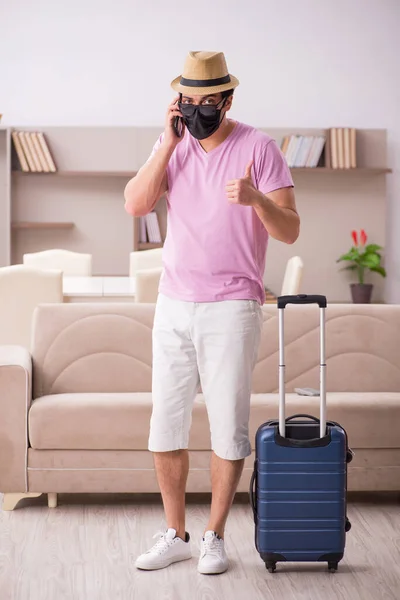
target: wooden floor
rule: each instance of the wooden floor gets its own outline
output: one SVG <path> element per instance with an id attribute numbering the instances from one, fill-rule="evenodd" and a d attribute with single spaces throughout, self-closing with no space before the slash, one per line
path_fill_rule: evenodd
<path id="1" fill-rule="evenodd" d="M 13 512 L 0 512 L 0 600 L 274 600 L 400 600 L 400 504 L 397 498 L 359 499 L 350 502 L 348 511 L 353 527 L 347 538 L 346 554 L 336 574 L 328 573 L 324 564 L 280 564 L 275 574 L 268 574 L 255 549 L 253 538 L 254 530 L 250 508 L 243 498 L 234 504 L 228 524 L 225 544 L 231 563 L 230 571 L 220 576 L 203 576 L 196 571 L 199 542 L 208 514 L 208 499 L 189 499 L 187 527 L 192 537 L 193 559 L 156 572 L 144 572 L 134 569 L 135 557 L 153 544 L 152 535 L 165 526 L 159 496 L 107 495 L 77 495 L 65 494 L 59 496 L 59 508 L 48 510 L 45 497 L 23 500 Z"/>

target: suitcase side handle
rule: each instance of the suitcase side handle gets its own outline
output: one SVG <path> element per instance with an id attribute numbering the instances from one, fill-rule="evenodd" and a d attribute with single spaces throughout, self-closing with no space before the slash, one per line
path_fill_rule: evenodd
<path id="1" fill-rule="evenodd" d="M 250 503 L 252 508 L 254 521 L 256 524 L 257 518 L 256 508 L 255 495 L 255 488 L 254 490 L 256 476 L 257 464 L 257 459 L 254 464 L 254 468 L 252 473 L 251 476 L 249 490 Z"/>
<path id="2" fill-rule="evenodd" d="M 287 304 L 318 304 L 320 308 L 326 308 L 327 304 L 327 300 L 326 296 L 320 295 L 316 295 L 298 294 L 296 295 L 287 295 L 281 296 L 277 298 L 277 304 L 278 308 L 283 309 L 285 308 Z"/>

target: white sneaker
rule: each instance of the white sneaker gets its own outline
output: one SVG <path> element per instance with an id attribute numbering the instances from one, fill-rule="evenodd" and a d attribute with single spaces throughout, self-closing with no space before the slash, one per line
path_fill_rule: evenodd
<path id="1" fill-rule="evenodd" d="M 159 532 L 152 538 L 159 538 L 155 545 L 148 551 L 137 558 L 135 565 L 138 569 L 151 570 L 161 569 L 166 567 L 173 563 L 189 559 L 192 557 L 190 546 L 190 537 L 187 532 L 185 541 L 176 536 L 176 529 L 170 528 L 164 532 Z"/>
<path id="2" fill-rule="evenodd" d="M 224 546 L 224 540 L 217 535 L 214 531 L 206 531 L 201 544 L 201 552 L 198 565 L 198 571 L 203 574 L 217 574 L 225 572 L 228 568 L 228 560 Z"/>

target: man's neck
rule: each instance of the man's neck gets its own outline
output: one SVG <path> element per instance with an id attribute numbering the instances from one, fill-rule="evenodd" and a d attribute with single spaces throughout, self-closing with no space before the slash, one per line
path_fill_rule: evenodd
<path id="1" fill-rule="evenodd" d="M 225 118 L 224 118 L 219 127 L 218 130 L 209 137 L 205 139 L 200 141 L 200 143 L 205 152 L 207 153 L 214 149 L 222 143 L 230 134 L 233 130 L 236 125 L 235 121 Z"/>

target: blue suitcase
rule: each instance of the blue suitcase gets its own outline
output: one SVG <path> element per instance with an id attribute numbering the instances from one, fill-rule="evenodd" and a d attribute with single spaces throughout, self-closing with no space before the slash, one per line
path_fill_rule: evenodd
<path id="1" fill-rule="evenodd" d="M 275 572 L 277 561 L 326 561 L 330 572 L 335 572 L 344 554 L 346 532 L 351 528 L 346 513 L 347 475 L 347 465 L 353 454 L 348 445 L 347 434 L 339 424 L 326 420 L 325 312 L 326 300 L 324 296 L 295 295 L 278 297 L 279 329 L 279 419 L 267 422 L 260 426 L 256 434 L 255 463 L 250 485 L 250 499 L 254 513 L 256 547 L 269 572 Z M 317 303 L 320 308 L 320 419 L 302 414 L 285 419 L 284 310 L 287 304 L 302 304 Z"/>

